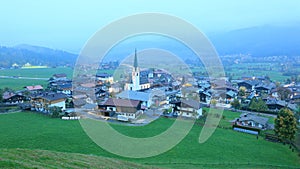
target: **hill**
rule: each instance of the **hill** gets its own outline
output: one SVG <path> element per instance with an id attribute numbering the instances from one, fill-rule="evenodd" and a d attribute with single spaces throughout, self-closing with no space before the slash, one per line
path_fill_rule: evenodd
<path id="1" fill-rule="evenodd" d="M 174 168 L 296 168 L 300 165 L 298 156 L 296 152 L 292 152 L 287 145 L 278 144 L 266 141 L 261 137 L 257 140 L 255 136 L 243 133 L 240 133 L 227 129 L 218 128 L 211 138 L 203 144 L 198 144 L 198 138 L 202 127 L 196 124 L 187 136 L 177 145 L 170 150 L 157 156 L 146 158 L 136 159 L 121 157 L 110 153 L 97 146 L 86 134 L 81 127 L 79 121 L 64 121 L 60 119 L 54 119 L 44 115 L 30 112 L 21 112 L 23 113 L 0 114 L 0 136 L 1 140 L 0 145 L 0 152 L 2 148 L 5 153 L 0 154 L 0 158 L 5 160 L 0 161 L 0 165 L 11 165 L 18 154 L 13 156 L 14 152 L 18 152 L 26 154 L 27 150 L 19 150 L 17 149 L 42 150 L 56 151 L 54 153 L 48 152 L 44 154 L 51 153 L 40 159 L 39 154 L 29 158 L 38 161 L 43 160 L 49 164 L 61 165 L 54 162 L 59 161 L 56 156 L 59 156 L 58 152 L 66 153 L 65 156 L 70 156 L 70 161 L 64 161 L 65 157 L 60 161 L 67 163 L 64 165 L 74 165 L 74 162 L 81 166 L 84 159 L 71 161 L 72 153 L 89 155 L 81 157 L 96 156 L 116 159 L 114 160 L 128 161 L 145 165 Z M 150 137 L 164 131 L 175 122 L 171 119 L 161 118 L 145 126 L 136 127 L 113 124 L 110 125 L 121 133 L 128 136 L 139 137 Z M 226 126 L 230 125 L 229 120 L 239 115 L 236 112 L 224 111 L 225 120 L 223 118 L 220 124 Z M 22 160 L 22 154 L 18 163 L 26 163 L 26 159 Z M 42 157 L 44 152 L 38 151 Z M 5 158 L 12 161 L 6 162 Z M 52 168 L 61 168 L 55 166 Z"/>
<path id="2" fill-rule="evenodd" d="M 29 63 L 32 65 L 41 66 L 39 65 L 52 67 L 59 66 L 72 66 L 76 63 L 77 55 L 60 50 L 57 50 L 44 47 L 27 45 L 23 44 L 24 45 L 19 45 L 14 47 L 10 47 L 0 46 L 0 67 L 10 68 L 14 63 L 15 63 L 21 66 L 27 63 Z"/>
<path id="3" fill-rule="evenodd" d="M 73 153 L 67 153 L 51 151 L 43 150 L 37 150 L 21 149 L 0 149 L 0 167 L 3 168 L 62 168 L 60 169 L 67 168 L 100 168 L 123 169 L 134 169 L 132 168 L 140 169 L 155 168 L 153 167 L 147 166 L 130 162 L 105 157 L 88 155 Z"/>
<path id="4" fill-rule="evenodd" d="M 220 55 L 240 54 L 249 54 L 253 56 L 276 56 L 280 55 L 293 56 L 300 56 L 300 25 L 288 26 L 276 26 L 266 25 L 264 26 L 251 27 L 242 29 L 234 30 L 228 32 L 210 35 L 209 37 L 216 49 Z"/>

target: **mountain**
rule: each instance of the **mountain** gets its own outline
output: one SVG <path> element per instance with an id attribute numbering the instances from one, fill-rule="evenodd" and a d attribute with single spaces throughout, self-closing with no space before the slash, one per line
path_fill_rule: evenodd
<path id="1" fill-rule="evenodd" d="M 296 56 L 300 56 L 300 23 L 299 25 L 287 26 L 273 26 L 269 25 L 256 27 L 252 27 L 243 29 L 235 30 L 219 34 L 208 36 L 211 41 L 220 55 L 240 54 L 249 54 L 253 56 L 272 56 L 277 55 Z"/>
<path id="2" fill-rule="evenodd" d="M 12 47 L 10 47 L 0 46 L 0 67 L 10 67 L 15 63 L 19 65 L 23 65 L 27 63 L 29 63 L 32 65 L 55 66 L 72 66 L 76 63 L 77 55 L 60 50 L 57 50 L 44 47 L 34 46 L 29 45 L 25 44 L 21 44 L 23 45 L 19 45 Z"/>

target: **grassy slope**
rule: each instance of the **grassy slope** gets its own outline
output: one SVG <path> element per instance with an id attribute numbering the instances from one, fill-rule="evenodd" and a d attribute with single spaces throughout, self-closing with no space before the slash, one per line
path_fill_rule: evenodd
<path id="1" fill-rule="evenodd" d="M 0 167 L 3 168 L 79 168 L 113 168 L 117 169 L 138 168 L 138 169 L 145 168 L 151 168 L 148 166 L 124 161 L 105 157 L 80 154 L 72 153 L 68 153 L 56 152 L 44 150 L 39 150 L 17 149 L 0 149 Z"/>
<path id="2" fill-rule="evenodd" d="M 195 126 L 185 139 L 172 149 L 166 153 L 153 157 L 141 159 L 130 159 L 116 156 L 107 152 L 100 148 L 83 132 L 78 121 L 65 121 L 58 119 L 52 119 L 42 115 L 27 112 L 29 113 L 24 113 L 4 114 L 0 115 L 0 148 L 10 148 L 39 149 L 63 152 L 90 154 L 121 159 L 123 160 L 158 166 L 169 167 L 186 167 L 190 168 L 197 167 L 211 168 L 213 167 L 222 168 L 226 167 L 230 168 L 234 167 L 241 168 L 259 168 L 274 168 L 275 166 L 284 167 L 290 166 L 295 167 L 300 165 L 299 160 L 296 153 L 292 153 L 288 147 L 281 144 L 268 142 L 262 139 L 256 140 L 255 136 L 247 134 L 235 132 L 231 130 L 217 129 L 213 136 L 209 140 L 203 144 L 198 144 L 198 137 L 201 130 L 200 126 Z M 134 127 L 115 125 L 114 126 L 119 131 L 130 136 L 145 137 L 153 135 L 153 132 L 158 133 L 165 130 L 167 125 L 168 127 L 174 122 L 168 119 L 160 119 L 149 125 L 141 127 Z M 229 117 L 231 112 L 225 112 L 224 115 Z"/>

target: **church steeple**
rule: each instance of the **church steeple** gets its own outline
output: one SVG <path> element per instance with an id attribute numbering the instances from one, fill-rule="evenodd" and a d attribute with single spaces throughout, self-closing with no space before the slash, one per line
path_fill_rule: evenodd
<path id="1" fill-rule="evenodd" d="M 135 71 L 136 71 L 138 67 L 137 56 L 137 50 L 135 48 L 135 55 L 134 62 L 134 66 L 133 64 Z"/>

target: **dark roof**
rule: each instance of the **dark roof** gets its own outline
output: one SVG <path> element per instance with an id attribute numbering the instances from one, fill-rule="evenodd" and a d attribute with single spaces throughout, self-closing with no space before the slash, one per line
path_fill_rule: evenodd
<path id="1" fill-rule="evenodd" d="M 106 78 L 113 76 L 107 73 L 98 73 L 97 72 L 96 77 L 105 78 Z"/>
<path id="2" fill-rule="evenodd" d="M 251 120 L 257 123 L 264 125 L 266 125 L 268 121 L 268 118 L 259 116 L 252 114 L 248 113 L 250 114 L 245 113 L 243 114 L 238 118 L 236 118 L 240 121 L 247 121 Z"/>
<path id="3" fill-rule="evenodd" d="M 251 85 L 251 86 L 255 86 L 259 84 L 260 82 L 257 80 L 243 80 L 245 81 L 238 82 L 238 84 L 245 83 Z"/>
<path id="4" fill-rule="evenodd" d="M 53 77 L 58 78 L 68 77 L 67 76 L 65 73 L 61 73 L 59 74 L 54 74 Z"/>
<path id="5" fill-rule="evenodd" d="M 139 105 L 140 101 L 133 100 L 123 99 L 109 98 L 104 104 L 104 105 L 109 106 L 113 106 L 128 107 L 137 107 Z"/>
<path id="6" fill-rule="evenodd" d="M 41 96 L 41 98 L 49 101 L 53 101 L 62 99 L 66 99 L 67 97 L 65 94 L 61 93 L 52 93 L 48 94 L 50 93 L 45 93 L 45 94 Z"/>
<path id="7" fill-rule="evenodd" d="M 185 104 L 182 106 L 185 107 L 186 106 L 191 107 L 195 109 L 200 109 L 201 107 L 201 106 L 200 102 L 199 102 L 195 100 L 190 99 L 188 100 L 181 100 L 181 103 Z"/>
<path id="8" fill-rule="evenodd" d="M 72 88 L 72 84 L 71 83 L 68 83 L 64 84 L 60 84 L 58 85 L 58 89 L 68 89 Z"/>

